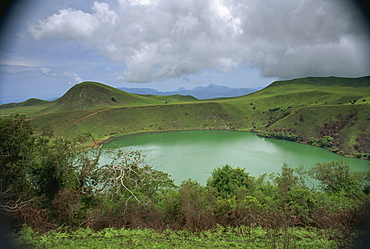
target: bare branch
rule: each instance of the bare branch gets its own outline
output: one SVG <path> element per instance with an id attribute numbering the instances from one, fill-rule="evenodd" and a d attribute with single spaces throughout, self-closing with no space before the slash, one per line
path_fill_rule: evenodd
<path id="1" fill-rule="evenodd" d="M 7 212 L 15 212 L 19 210 L 27 205 L 32 202 L 38 199 L 39 199 L 39 197 L 35 197 L 31 199 L 25 201 L 21 201 L 21 197 L 20 197 L 15 201 L 9 201 L 5 204 L 0 204 L 0 210 Z"/>
<path id="2" fill-rule="evenodd" d="M 84 165 L 82 166 L 83 170 L 83 180 L 82 178 L 83 185 L 81 191 L 86 194 L 93 192 L 104 192 L 107 190 L 112 190 L 112 193 L 122 196 L 122 189 L 126 190 L 130 195 L 130 197 L 134 197 L 136 201 L 140 202 L 139 198 L 134 193 L 133 189 L 137 187 L 139 183 L 143 182 L 146 178 L 147 171 L 143 165 L 145 165 L 142 156 L 139 152 L 134 150 L 126 151 L 109 151 L 106 155 L 113 160 L 110 164 L 99 165 L 99 160 L 102 154 L 103 150 L 100 146 L 97 152 L 97 154 L 93 160 L 86 160 Z"/>

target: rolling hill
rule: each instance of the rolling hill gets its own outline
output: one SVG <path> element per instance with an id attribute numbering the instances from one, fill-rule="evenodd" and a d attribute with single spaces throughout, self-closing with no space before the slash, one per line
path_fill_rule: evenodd
<path id="1" fill-rule="evenodd" d="M 39 99 L 33 98 L 31 98 L 23 102 L 17 103 L 11 103 L 5 104 L 0 106 L 0 108 L 4 109 L 9 108 L 23 107 L 27 106 L 31 106 L 44 105 L 49 103 L 49 101 L 47 101 Z"/>
<path id="2" fill-rule="evenodd" d="M 34 115 L 41 110 L 42 110 L 48 107 L 50 103 L 49 101 L 42 100 L 34 98 L 32 98 L 23 102 L 17 103 L 11 103 L 0 105 L 0 116 L 11 115 L 16 114 L 16 113 L 25 115 L 29 116 L 33 116 Z"/>
<path id="3" fill-rule="evenodd" d="M 89 132 L 98 140 L 103 140 L 113 136 L 118 136 L 143 132 L 152 132 L 172 130 L 213 129 L 225 129 L 256 132 L 262 136 L 306 143 L 326 148 L 340 154 L 361 157 L 367 157 L 370 151 L 370 111 L 369 107 L 370 95 L 370 77 L 352 78 L 326 77 L 308 77 L 286 81 L 276 81 L 260 91 L 240 97 L 205 100 L 198 100 L 190 96 L 175 95 L 171 96 L 139 95 L 128 93 L 96 82 L 84 82 L 73 87 L 62 97 L 52 102 L 36 103 L 32 106 L 18 106 L 14 108 L 5 108 L 0 105 L 0 115 L 10 114 L 12 110 L 17 111 L 27 108 L 28 112 L 36 125 L 51 124 L 58 135 L 73 137 L 78 133 Z"/>
<path id="4" fill-rule="evenodd" d="M 62 111 L 85 110 L 89 109 L 106 108 L 110 107 L 111 108 L 122 106 L 135 105 L 158 104 L 160 101 L 147 97 L 128 93 L 112 87 L 100 83 L 92 82 L 84 82 L 74 86 L 69 90 L 60 98 L 52 102 L 49 107 L 43 110 L 42 113 L 49 113 Z"/>

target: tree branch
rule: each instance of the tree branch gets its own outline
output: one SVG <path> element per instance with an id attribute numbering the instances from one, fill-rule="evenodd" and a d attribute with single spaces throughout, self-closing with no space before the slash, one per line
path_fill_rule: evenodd
<path id="1" fill-rule="evenodd" d="M 15 212 L 19 210 L 27 205 L 32 202 L 39 198 L 40 197 L 35 197 L 31 199 L 25 201 L 21 201 L 21 197 L 20 197 L 15 201 L 9 201 L 5 204 L 0 204 L 0 210 L 7 212 Z M 3 193 L 0 194 L 3 195 Z"/>

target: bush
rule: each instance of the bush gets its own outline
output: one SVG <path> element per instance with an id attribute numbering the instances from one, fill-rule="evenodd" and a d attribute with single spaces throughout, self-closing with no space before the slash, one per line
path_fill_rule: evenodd
<path id="1" fill-rule="evenodd" d="M 309 144 L 311 144 L 311 145 L 323 148 L 330 148 L 332 147 L 332 143 L 333 139 L 331 136 L 325 136 L 321 138 L 315 138 L 311 137 L 309 140 Z"/>
<path id="2" fill-rule="evenodd" d="M 201 186 L 198 182 L 190 180 L 183 181 L 179 189 L 181 201 L 181 206 L 185 228 L 194 231 L 198 231 L 211 228 L 215 225 L 214 214 L 214 209 L 216 200 L 215 193 L 214 189 L 207 187 Z"/>
<path id="3" fill-rule="evenodd" d="M 250 184 L 249 176 L 244 169 L 238 168 L 233 168 L 227 164 L 223 166 L 218 168 L 217 168 L 212 171 L 211 176 L 207 181 L 207 185 L 216 189 L 219 196 L 224 197 L 230 197 L 236 195 L 236 191 L 239 187 L 243 187 L 248 188 Z"/>
<path id="4" fill-rule="evenodd" d="M 364 195 L 363 191 L 364 185 L 368 181 L 369 173 L 367 172 L 352 172 L 348 163 L 340 162 L 330 162 L 328 163 L 317 163 L 309 172 L 312 178 L 318 180 L 320 184 L 319 187 L 324 191 L 328 193 L 335 193 L 337 194 L 342 193 L 350 197 L 360 197 Z"/>
<path id="5" fill-rule="evenodd" d="M 301 140 L 301 138 L 294 130 L 282 128 L 280 129 L 275 128 L 277 129 L 275 129 L 271 131 L 265 131 L 262 136 L 264 137 L 276 139 L 292 141 L 296 141 L 294 142 Z M 261 135 L 260 133 L 259 135 Z"/>

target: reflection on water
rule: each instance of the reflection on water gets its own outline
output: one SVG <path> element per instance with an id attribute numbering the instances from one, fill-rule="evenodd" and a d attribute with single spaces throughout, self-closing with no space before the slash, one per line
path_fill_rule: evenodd
<path id="1" fill-rule="evenodd" d="M 118 147 L 124 150 L 128 150 L 131 148 L 142 150 L 151 165 L 158 169 L 169 173 L 175 180 L 175 184 L 180 184 L 182 180 L 191 178 L 205 184 L 207 179 L 214 168 L 228 164 L 234 167 L 246 168 L 250 175 L 257 176 L 266 173 L 279 172 L 283 163 L 288 163 L 290 166 L 295 167 L 302 165 L 307 168 L 312 167 L 316 162 L 344 161 L 348 162 L 354 170 L 369 170 L 369 163 L 364 160 L 343 157 L 320 148 L 286 141 L 268 139 L 259 137 L 252 133 L 246 132 L 224 131 L 177 131 L 175 132 L 166 132 L 135 135 L 120 138 L 105 144 L 103 148 L 111 148 Z"/>

